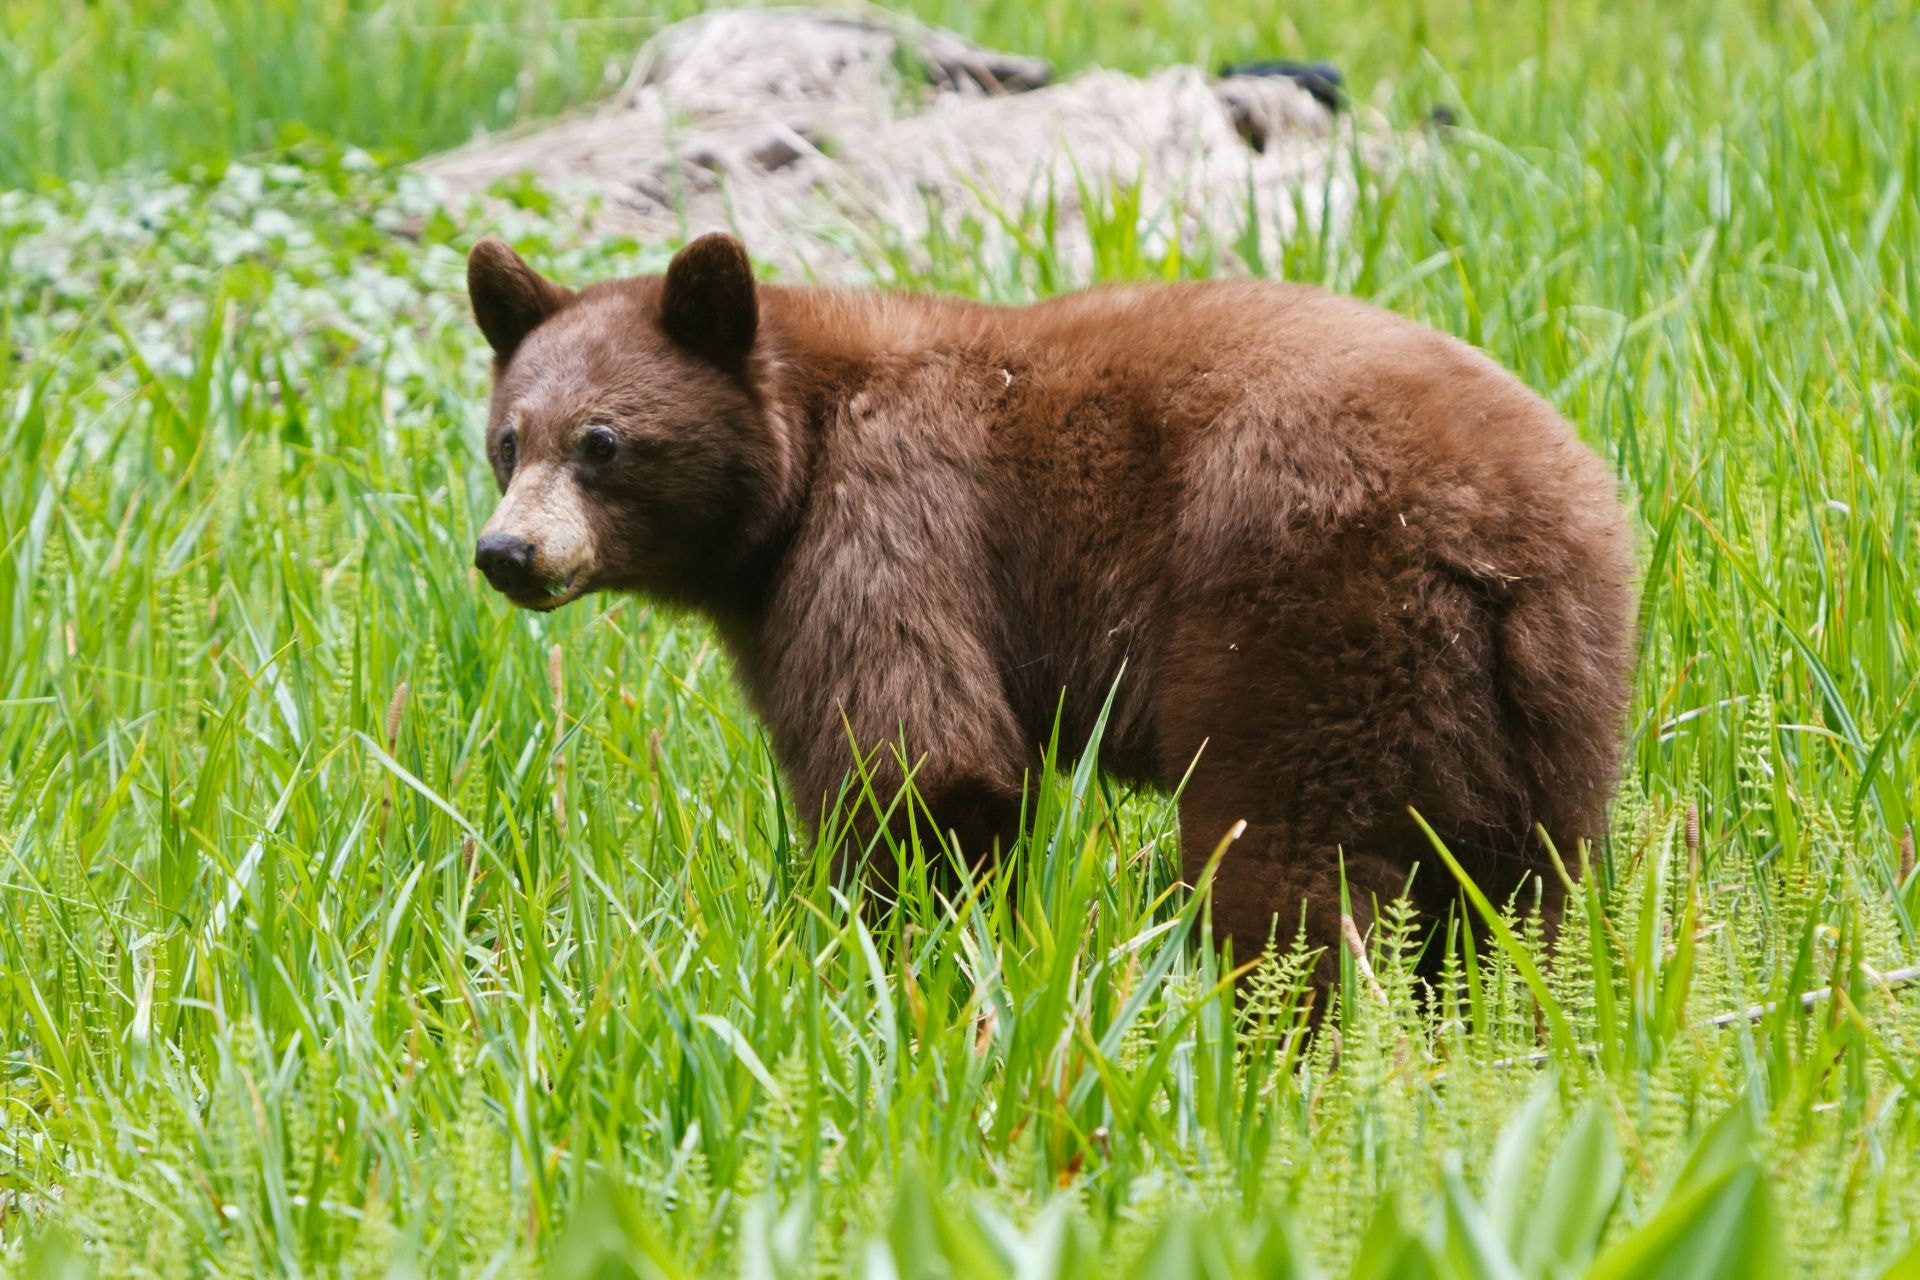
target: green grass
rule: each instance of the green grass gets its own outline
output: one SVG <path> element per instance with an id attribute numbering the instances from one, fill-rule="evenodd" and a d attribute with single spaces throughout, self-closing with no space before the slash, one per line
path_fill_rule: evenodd
<path id="1" fill-rule="evenodd" d="M 1617 825 L 1553 950 L 1513 914 L 1423 993 L 1408 974 L 1414 923 L 1392 916 L 1322 1032 L 1304 1037 L 1286 956 L 1236 1009 L 1213 953 L 1181 938 L 1206 903 L 1172 882 L 1170 806 L 1071 768 L 1036 780 L 1021 881 L 943 904 L 921 885 L 881 924 L 837 894 L 705 629 L 633 601 L 594 601 L 547 620 L 507 611 L 465 567 L 492 492 L 476 447 L 486 363 L 463 311 L 460 251 L 476 232 L 359 144 L 401 156 L 591 95 L 608 57 L 658 22 L 605 5 L 192 3 L 6 4 L 0 74 L 0 236 L 0 1267 L 34 1274 L 812 1275 L 1912 1276 L 1920 1199 L 1920 993 L 1880 978 L 1917 960 L 1920 894 L 1896 847 L 1920 791 L 1920 331 L 1920 20 L 1907 5 L 1494 4 L 990 6 L 922 9 L 981 38 L 1079 63 L 1323 51 L 1348 61 L 1360 92 L 1403 122 L 1447 101 L 1469 122 L 1434 164 L 1370 195 L 1348 233 L 1296 242 L 1270 271 L 1362 294 L 1481 344 L 1554 400 L 1617 469 L 1643 535 L 1645 641 Z M 673 246 L 581 242 L 533 207 L 491 219 L 561 279 L 657 268 Z M 1006 299 L 1068 284 L 1038 234 L 1009 261 L 938 245 L 924 279 Z M 1097 258 L 1108 276 L 1206 272 L 1206 247 L 1171 264 L 1144 251 L 1123 192 Z"/>

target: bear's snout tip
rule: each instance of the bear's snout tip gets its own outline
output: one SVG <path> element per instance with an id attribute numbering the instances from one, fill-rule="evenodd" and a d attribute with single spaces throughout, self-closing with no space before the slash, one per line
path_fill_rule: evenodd
<path id="1" fill-rule="evenodd" d="M 552 551 L 516 534 L 486 533 L 476 542 L 474 564 L 493 588 L 518 607 L 546 613 L 582 596 L 593 586 L 590 566 L 577 564 L 570 568 L 558 567 L 553 563 Z"/>
<path id="2" fill-rule="evenodd" d="M 534 567 L 537 547 L 532 542 L 511 534 L 488 533 L 477 540 L 474 563 L 494 588 L 510 595 L 528 594 L 539 585 L 535 580 Z"/>

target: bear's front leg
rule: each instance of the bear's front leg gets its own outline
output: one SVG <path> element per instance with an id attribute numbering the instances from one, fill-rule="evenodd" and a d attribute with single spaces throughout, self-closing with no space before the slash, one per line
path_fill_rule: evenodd
<path id="1" fill-rule="evenodd" d="M 876 896 L 891 901 L 897 896 L 900 875 L 911 859 L 916 842 L 934 884 L 949 891 L 960 883 L 955 854 L 973 871 L 985 870 L 1018 836 L 1021 791 L 1019 780 L 976 773 L 958 774 L 923 756 L 914 770 L 911 791 L 900 786 L 897 766 L 875 771 L 869 763 L 862 787 L 849 792 L 838 833 L 843 837 L 834 854 L 835 877 L 844 885 L 858 877 Z"/>
<path id="2" fill-rule="evenodd" d="M 950 842 L 976 867 L 1016 838 L 1027 755 L 1016 720 L 985 648 L 952 630 L 885 661 L 869 647 L 864 660 L 853 660 L 853 647 L 840 648 L 831 656 L 814 649 L 769 672 L 756 697 L 802 820 L 837 842 L 835 871 L 844 878 L 857 870 L 876 891 L 892 897 L 902 857 L 913 838 L 942 874 L 950 870 L 940 842 Z"/>
<path id="3" fill-rule="evenodd" d="M 995 697 L 956 698 L 890 715 L 860 698 L 839 703 L 825 727 L 786 766 L 803 813 L 828 839 L 839 838 L 834 855 L 836 876 L 844 885 L 857 875 L 879 895 L 891 900 L 897 893 L 899 873 L 916 840 L 937 882 L 954 883 L 949 847 L 977 869 L 1011 844 L 1018 834 L 1024 759 L 1011 715 Z"/>
<path id="4" fill-rule="evenodd" d="M 942 364 L 854 397 L 824 427 L 804 514 L 742 650 L 741 669 L 765 721 L 803 817 L 814 823 L 834 816 L 835 801 L 849 788 L 840 816 L 851 820 L 837 857 L 843 872 L 863 863 L 870 883 L 890 891 L 897 878 L 896 847 L 912 832 L 931 853 L 930 831 L 956 838 L 963 856 L 977 862 L 1016 834 L 1028 742 L 1008 700 L 1002 673 L 1005 622 L 987 555 L 983 518 L 977 501 L 984 440 L 950 369 Z"/>

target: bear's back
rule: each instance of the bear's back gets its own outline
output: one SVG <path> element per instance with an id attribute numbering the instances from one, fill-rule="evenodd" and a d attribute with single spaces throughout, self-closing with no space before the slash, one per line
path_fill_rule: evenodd
<path id="1" fill-rule="evenodd" d="M 1022 308 L 985 308 L 957 314 L 961 346 L 977 343 L 982 359 L 1004 363 L 1009 387 L 998 426 L 1013 463 L 1043 472 L 1092 467 L 1118 483 L 1125 474 L 1110 464 L 1119 456 L 1143 487 L 1172 486 L 1164 500 L 1191 516 L 1251 502 L 1265 507 L 1214 521 L 1230 529 L 1354 519 L 1362 506 L 1415 502 L 1446 507 L 1449 520 L 1469 521 L 1490 536 L 1528 511 L 1571 524 L 1576 538 L 1601 537 L 1620 522 L 1612 477 L 1553 408 L 1484 353 L 1455 338 L 1367 304 L 1294 283 L 1245 281 L 1111 287 L 1067 295 Z M 1148 494 L 1133 491 L 1123 501 L 1138 511 Z"/>

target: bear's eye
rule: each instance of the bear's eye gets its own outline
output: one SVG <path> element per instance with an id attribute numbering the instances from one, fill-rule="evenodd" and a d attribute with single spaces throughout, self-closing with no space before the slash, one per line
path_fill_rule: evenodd
<path id="1" fill-rule="evenodd" d="M 617 450 L 617 439 L 613 431 L 603 426 L 597 426 L 588 430 L 583 438 L 582 449 L 584 456 L 590 461 L 601 463 L 611 460 Z"/>
<path id="2" fill-rule="evenodd" d="M 498 447 L 498 453 L 502 464 L 509 470 L 513 468 L 517 453 L 517 445 L 513 432 L 508 432 L 501 437 Z"/>

